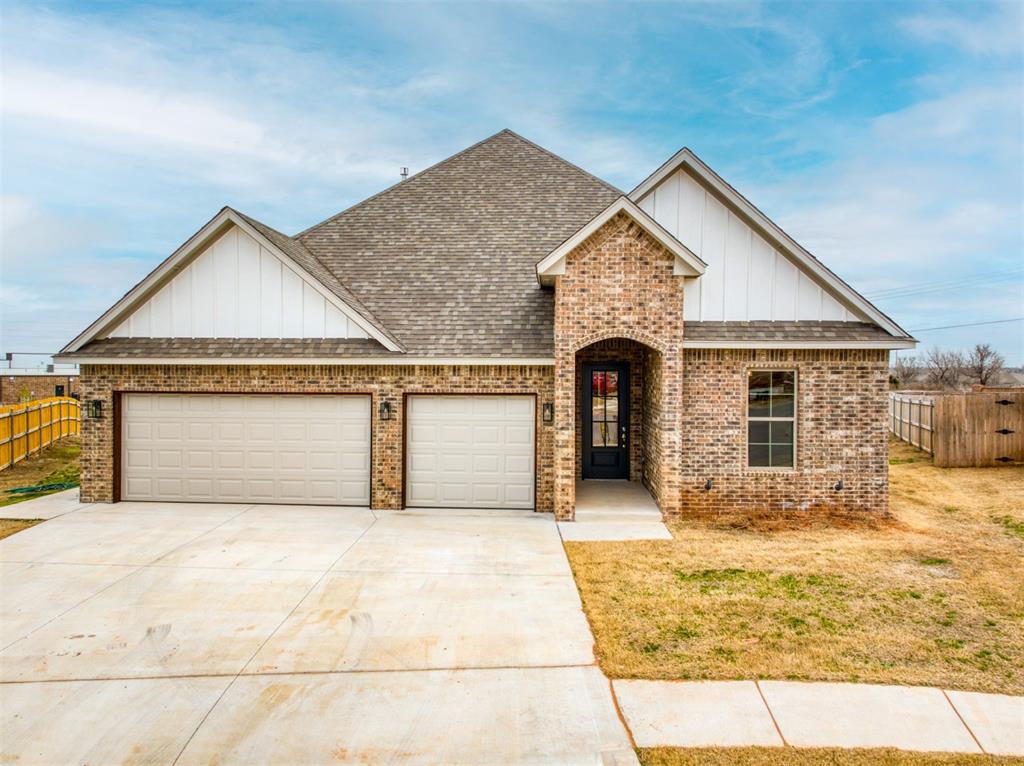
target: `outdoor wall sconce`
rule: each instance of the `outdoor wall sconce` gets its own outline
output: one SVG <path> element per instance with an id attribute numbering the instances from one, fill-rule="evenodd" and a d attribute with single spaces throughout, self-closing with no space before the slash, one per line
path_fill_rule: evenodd
<path id="1" fill-rule="evenodd" d="M 379 420 L 385 421 L 394 419 L 391 403 L 385 400 L 382 400 L 379 405 Z"/>
<path id="2" fill-rule="evenodd" d="M 703 487 L 703 491 L 710 492 L 713 488 L 713 481 L 709 478 L 705 483 Z"/>
<path id="3" fill-rule="evenodd" d="M 554 407 L 553 403 L 547 402 L 542 405 L 542 422 L 548 425 L 552 424 L 554 420 Z"/>
<path id="4" fill-rule="evenodd" d="M 835 484 L 833 488 L 836 492 L 841 491 L 844 489 L 844 483 L 842 479 L 839 479 Z"/>
<path id="5" fill-rule="evenodd" d="M 90 419 L 102 419 L 103 400 L 95 399 L 87 401 L 86 406 L 86 417 Z"/>

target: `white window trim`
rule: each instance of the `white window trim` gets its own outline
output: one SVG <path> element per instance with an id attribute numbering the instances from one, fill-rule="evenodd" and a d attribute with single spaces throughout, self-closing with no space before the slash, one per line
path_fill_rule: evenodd
<path id="1" fill-rule="evenodd" d="M 798 425 L 799 413 L 799 369 L 795 367 L 779 366 L 770 367 L 757 366 L 746 369 L 744 443 L 743 457 L 745 470 L 757 472 L 793 472 L 797 470 L 799 429 Z M 750 379 L 751 375 L 760 372 L 792 372 L 794 377 L 793 398 L 793 417 L 751 417 L 749 413 L 750 407 Z M 793 426 L 792 459 L 792 466 L 750 466 L 749 447 L 749 425 L 752 420 L 767 422 L 791 422 Z"/>

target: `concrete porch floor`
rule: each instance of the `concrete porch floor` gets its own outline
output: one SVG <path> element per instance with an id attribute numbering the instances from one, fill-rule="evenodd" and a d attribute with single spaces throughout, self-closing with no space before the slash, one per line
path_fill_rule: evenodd
<path id="1" fill-rule="evenodd" d="M 599 541 L 661 539 L 671 539 L 671 535 L 662 521 L 662 514 L 650 493 L 641 483 L 621 480 L 588 480 L 577 482 L 575 521 L 558 524 L 563 538 L 568 541 Z"/>

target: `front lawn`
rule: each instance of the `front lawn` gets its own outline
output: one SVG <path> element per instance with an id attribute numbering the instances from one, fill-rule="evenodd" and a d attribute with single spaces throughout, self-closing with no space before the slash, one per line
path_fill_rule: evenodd
<path id="1" fill-rule="evenodd" d="M 924 454 L 896 444 L 890 465 L 892 520 L 827 519 L 802 516 L 670 523 L 675 540 L 613 543 L 565 543 L 594 635 L 601 667 L 611 678 L 697 679 L 782 679 L 897 683 L 1024 695 L 1024 466 L 983 469 L 937 469 Z"/>

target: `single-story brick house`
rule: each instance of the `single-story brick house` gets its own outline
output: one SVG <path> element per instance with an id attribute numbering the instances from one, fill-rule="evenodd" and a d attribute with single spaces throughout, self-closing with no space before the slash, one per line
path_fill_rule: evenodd
<path id="1" fill-rule="evenodd" d="M 60 372 L 19 371 L 0 371 L 0 405 L 7 405 L 52 397 L 71 397 L 80 398 L 81 392 L 79 375 Z"/>
<path id="2" fill-rule="evenodd" d="M 374 508 L 433 507 L 523 508 L 573 518 L 577 481 L 593 479 L 642 481 L 665 514 L 831 506 L 877 512 L 887 510 L 887 416 L 888 350 L 913 347 L 913 338 L 812 256 L 686 148 L 627 194 L 506 129 L 292 237 L 226 207 L 62 351 L 60 359 L 80 363 L 87 417 L 83 424 L 82 498 L 89 501 L 137 500 L 369 505 Z"/>

